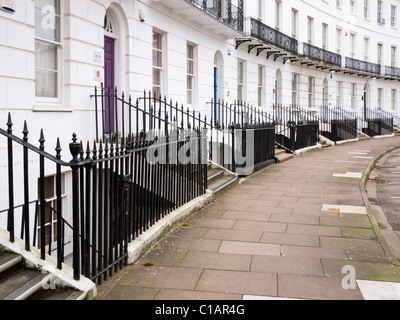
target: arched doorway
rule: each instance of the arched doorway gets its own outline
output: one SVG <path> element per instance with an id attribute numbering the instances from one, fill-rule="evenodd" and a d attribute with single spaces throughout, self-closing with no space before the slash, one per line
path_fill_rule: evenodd
<path id="1" fill-rule="evenodd" d="M 127 39 L 129 31 L 126 16 L 121 6 L 114 2 L 107 8 L 104 19 L 104 84 L 105 90 L 112 92 L 117 87 L 119 94 L 129 88 L 128 81 L 128 73 L 126 72 L 128 69 L 128 44 Z M 115 133 L 115 121 L 122 118 L 115 116 L 117 112 L 121 112 L 121 110 L 114 110 L 114 101 L 106 101 L 105 116 L 105 133 Z"/>

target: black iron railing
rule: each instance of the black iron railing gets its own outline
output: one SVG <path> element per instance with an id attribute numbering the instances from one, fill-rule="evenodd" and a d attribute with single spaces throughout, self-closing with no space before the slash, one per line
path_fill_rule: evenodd
<path id="1" fill-rule="evenodd" d="M 243 156 L 252 152 L 250 139 L 254 136 L 251 130 L 274 130 L 273 119 L 263 112 L 237 101 L 231 104 L 223 102 L 210 100 L 210 113 L 203 117 L 200 113 L 161 97 L 145 91 L 142 96 L 134 101 L 131 97 L 127 98 L 123 94 L 119 96 L 117 90 L 109 91 L 101 87 L 99 91 L 96 87 L 93 97 L 95 100 L 97 137 L 114 141 L 130 135 L 141 136 L 145 132 L 149 132 L 165 134 L 173 130 L 178 130 L 182 131 L 186 128 L 199 130 L 203 130 L 208 140 L 208 159 L 234 172 L 239 170 L 241 175 L 245 173 L 242 169 L 243 163 Z M 243 130 L 249 131 L 247 135 L 247 149 L 242 151 Z M 269 153 L 267 161 L 274 158 L 274 153 Z M 115 128 L 114 132 L 107 132 L 106 128 Z M 115 106 L 108 111 L 104 109 L 111 105 Z M 106 127 L 107 122 L 111 123 Z M 113 100 L 113 104 L 108 102 Z M 268 146 L 264 147 L 269 150 Z"/>
<path id="2" fill-rule="evenodd" d="M 253 169 L 263 166 L 275 161 L 275 124 L 271 116 L 258 108 L 255 108 L 241 101 L 235 101 L 231 104 L 223 101 L 216 101 L 212 100 L 210 104 L 211 108 L 211 121 L 217 130 L 223 130 L 229 127 L 233 130 L 235 140 L 231 140 L 236 143 L 236 147 L 228 145 L 228 151 L 232 148 L 237 149 L 235 153 L 235 167 L 237 171 L 239 167 L 242 174 L 246 172 L 251 173 Z M 211 137 L 211 143 L 214 147 L 211 151 L 211 159 L 215 159 L 215 155 L 223 154 L 219 150 L 226 144 L 225 140 L 220 140 L 215 141 L 215 136 L 218 140 L 218 134 Z M 225 162 L 223 158 L 222 161 L 218 161 L 221 165 Z M 246 165 L 244 159 L 248 160 Z M 220 146 L 215 148 L 218 144 Z M 240 162 L 238 158 L 242 159 Z"/>
<path id="3" fill-rule="evenodd" d="M 289 152 L 294 153 L 298 150 L 309 147 L 317 146 L 319 139 L 319 119 L 314 115 L 297 106 L 288 106 L 274 105 L 274 120 L 276 124 L 276 137 L 277 145 Z"/>
<path id="4" fill-rule="evenodd" d="M 334 66 L 341 67 L 342 62 L 342 58 L 341 55 L 334 53 L 307 43 L 303 43 L 303 53 L 305 57 L 311 59 L 316 60 L 320 62 L 330 64 Z"/>
<path id="5" fill-rule="evenodd" d="M 74 133 L 69 149 L 72 159 L 69 163 L 61 159 L 62 149 L 58 140 L 55 157 L 46 152 L 43 130 L 39 140 L 39 148 L 29 143 L 27 125 L 24 126 L 23 139 L 19 138 L 13 134 L 13 124 L 9 115 L 7 130 L 0 129 L 0 135 L 7 140 L 7 156 L 8 179 L 0 182 L 7 184 L 7 204 L 1 202 L 2 207 L 7 205 L 7 229 L 10 235 L 10 241 L 15 242 L 15 230 L 19 227 L 21 231 L 21 238 L 25 240 L 25 250 L 30 251 L 32 247 L 38 247 L 44 261 L 47 253 L 56 255 L 58 269 L 62 269 L 65 258 L 66 227 L 71 235 L 67 242 L 72 242 L 72 265 L 75 279 L 79 281 L 81 274 L 100 284 L 125 264 L 128 257 L 128 244 L 160 219 L 181 206 L 206 192 L 207 184 L 207 155 L 201 151 L 206 150 L 206 139 L 203 130 L 186 128 L 160 132 L 156 135 L 144 133 L 136 136 L 131 135 L 121 138 L 117 141 L 97 141 L 85 148 Z M 45 196 L 50 191 L 44 182 L 47 174 L 55 174 L 56 193 L 55 198 L 56 208 L 50 208 Z M 72 171 L 71 187 L 67 192 L 70 196 L 63 200 L 61 183 L 64 170 Z M 15 170 L 19 162 L 23 173 L 22 181 L 18 180 Z M 53 234 L 56 239 L 56 253 L 52 252 L 52 240 Z M 48 212 L 56 230 L 49 229 Z M 38 182 L 29 179 L 38 172 Z M 39 194 L 33 194 L 34 187 L 38 185 Z M 19 213 L 22 217 L 21 226 L 17 224 Z M 21 198 L 22 204 L 17 203 Z"/>
<path id="6" fill-rule="evenodd" d="M 346 56 L 345 63 L 345 68 L 357 71 L 374 74 L 375 75 L 380 75 L 381 73 L 381 65 L 379 64 L 372 63 L 355 59 L 347 57 Z"/>
<path id="7" fill-rule="evenodd" d="M 319 116 L 320 120 L 320 134 L 334 142 L 356 139 L 357 137 L 357 129 L 358 123 L 356 115 L 342 108 L 337 107 L 333 108 L 326 106 L 320 108 Z"/>
<path id="8" fill-rule="evenodd" d="M 231 0 L 183 0 L 192 5 L 196 8 L 202 11 L 211 17 L 237 31 L 242 32 L 243 30 L 243 7 L 233 5 Z"/>
<path id="9" fill-rule="evenodd" d="M 364 119 L 368 127 L 363 128 L 363 132 L 369 136 L 372 137 L 384 135 L 388 135 L 393 134 L 394 123 L 394 119 L 392 114 L 382 110 L 365 108 L 364 111 Z"/>
<path id="10" fill-rule="evenodd" d="M 385 75 L 389 77 L 396 78 L 400 79 L 400 68 L 386 66 L 385 69 Z"/>
<path id="11" fill-rule="evenodd" d="M 245 34 L 255 38 L 261 41 L 288 52 L 297 55 L 298 53 L 298 41 L 295 39 L 281 32 L 266 25 L 260 21 L 255 19 L 251 17 L 244 20 L 246 21 Z"/>

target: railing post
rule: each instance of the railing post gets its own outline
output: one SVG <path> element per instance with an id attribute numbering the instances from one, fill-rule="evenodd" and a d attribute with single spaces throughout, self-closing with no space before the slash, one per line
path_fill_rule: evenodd
<path id="1" fill-rule="evenodd" d="M 12 139 L 8 137 L 8 170 L 9 196 L 9 200 L 8 223 L 8 230 L 10 234 L 10 242 L 15 243 L 14 218 L 14 175 L 13 170 L 14 166 L 13 161 L 13 150 Z M 13 124 L 11 120 L 11 115 L 9 112 L 7 125 L 8 127 L 7 133 L 12 135 L 12 128 Z"/>
<path id="2" fill-rule="evenodd" d="M 70 145 L 70 152 L 73 158 L 70 164 L 72 171 L 72 190 L 73 204 L 72 208 L 73 212 L 73 260 L 74 280 L 80 280 L 80 256 L 79 233 L 79 176 L 79 172 L 80 170 L 78 156 L 81 150 L 81 145 L 77 141 L 77 137 L 74 133 L 72 141 L 73 141 Z"/>
<path id="3" fill-rule="evenodd" d="M 40 154 L 40 183 L 39 181 L 40 187 L 40 231 L 41 229 L 40 236 L 40 240 L 41 259 L 44 260 L 45 258 L 45 250 L 46 246 L 45 239 L 45 186 L 44 180 L 45 178 L 45 171 L 44 156 Z M 44 152 L 44 145 L 45 141 L 42 129 L 39 141 L 40 143 L 40 150 Z M 51 235 L 50 233 L 50 237 L 49 244 L 51 241 Z"/>
<path id="4" fill-rule="evenodd" d="M 62 264 L 64 261 L 64 235 L 63 224 L 62 203 L 61 192 L 62 194 L 61 182 L 62 184 L 61 177 L 61 165 L 57 163 L 56 168 L 56 186 L 57 208 L 57 267 L 60 271 L 62 268 Z M 57 152 L 56 158 L 61 161 L 61 152 L 62 150 L 60 145 L 60 141 L 61 140 L 57 139 L 56 154 Z"/>
<path id="5" fill-rule="evenodd" d="M 29 229 L 29 168 L 28 149 L 27 145 L 24 145 L 23 149 L 24 175 L 24 198 L 23 217 L 25 230 L 28 235 Z M 24 143 L 28 144 L 28 136 L 29 132 L 28 130 L 26 121 L 24 122 L 23 135 L 24 135 L 23 139 Z M 25 239 L 26 243 L 26 250 L 28 251 L 30 250 L 29 245 L 29 239 Z"/>

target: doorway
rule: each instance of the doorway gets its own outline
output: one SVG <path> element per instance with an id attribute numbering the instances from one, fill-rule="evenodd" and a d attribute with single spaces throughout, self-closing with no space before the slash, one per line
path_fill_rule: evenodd
<path id="1" fill-rule="evenodd" d="M 105 133 L 113 133 L 115 124 L 114 123 L 115 119 L 114 118 L 114 100 L 112 96 L 114 92 L 115 84 L 115 40 L 111 38 L 106 36 L 104 39 L 104 66 L 105 70 L 104 79 L 104 86 L 106 94 L 111 93 L 110 99 L 106 98 L 105 105 Z"/>

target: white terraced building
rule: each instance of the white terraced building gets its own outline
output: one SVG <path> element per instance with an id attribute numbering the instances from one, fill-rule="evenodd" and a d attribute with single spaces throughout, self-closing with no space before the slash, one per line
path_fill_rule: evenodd
<path id="1" fill-rule="evenodd" d="M 267 113 L 272 113 L 274 105 L 296 105 L 309 112 L 318 113 L 321 106 L 340 107 L 362 116 L 365 108 L 386 110 L 397 116 L 400 110 L 400 0 L 151 0 L 24 0 L 0 0 L 0 113 L 0 128 L 7 131 L 8 116 L 10 112 L 13 125 L 12 132 L 22 138 L 26 119 L 30 143 L 39 146 L 40 130 L 44 129 L 47 151 L 53 155 L 59 137 L 62 159 L 69 162 L 71 157 L 68 146 L 75 132 L 82 141 L 96 140 L 96 118 L 102 111 L 95 109 L 94 87 L 116 88 L 134 101 L 143 97 L 144 92 L 153 92 L 197 112 L 210 119 L 214 110 L 211 101 L 222 100 L 229 105 L 239 100 Z M 72 217 L 71 189 L 71 170 L 64 168 L 61 189 L 66 222 Z M 46 200 L 55 207 L 56 195 L 56 166 L 45 167 L 46 177 Z M 38 156 L 28 160 L 33 169 L 29 173 L 29 200 L 38 199 Z M 0 136 L 0 181 L 7 181 L 7 140 L 4 134 Z M 0 228 L 6 229 L 9 199 L 0 196 Z M 123 136 L 121 120 L 111 117 L 105 111 L 105 120 L 111 127 L 107 129 Z M 14 206 L 24 203 L 24 192 L 15 184 Z M 15 160 L 15 179 L 23 180 L 22 161 Z M 0 194 L 10 194 L 6 183 L 1 183 Z M 31 225 L 37 226 L 32 214 Z M 15 147 L 21 156 L 22 147 Z"/>
<path id="2" fill-rule="evenodd" d="M 239 99 L 267 110 L 275 103 L 287 105 L 292 104 L 311 109 L 324 105 L 339 106 L 360 112 L 366 103 L 370 108 L 381 108 L 397 112 L 399 107 L 400 51 L 399 14 L 400 4 L 399 0 L 383 1 L 372 0 L 358 1 L 345 0 L 291 1 L 242 1 L 182 0 L 70 1 L 49 0 L 23 1 L 2 0 L 3 8 L 12 7 L 7 11 L 0 11 L 0 51 L 1 55 L 0 82 L 0 111 L 4 120 L 11 110 L 15 124 L 27 119 L 32 132 L 44 126 L 48 137 L 60 136 L 61 140 L 69 139 L 72 128 L 76 128 L 81 138 L 93 138 L 93 88 L 105 82 L 139 98 L 144 90 L 152 90 L 200 111 L 209 110 L 206 104 L 214 97 L 228 101 Z M 285 44 L 276 40 L 274 30 L 283 33 Z M 249 45 L 258 44 L 261 39 L 266 45 L 249 50 Z M 236 50 L 238 39 L 253 41 L 241 43 Z M 257 51 L 268 46 L 273 49 Z M 105 38 L 109 44 L 105 50 Z M 63 125 L 58 125 L 61 118 Z"/>

